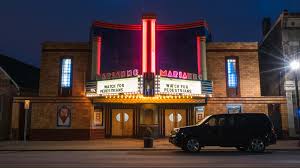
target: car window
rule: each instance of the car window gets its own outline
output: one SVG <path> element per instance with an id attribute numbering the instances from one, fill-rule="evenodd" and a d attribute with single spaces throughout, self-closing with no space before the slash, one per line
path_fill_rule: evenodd
<path id="1" fill-rule="evenodd" d="M 211 115 L 210 115 L 208 116 L 207 116 L 196 124 L 197 125 L 201 125 L 203 123 L 207 123 L 209 117 L 210 119 Z"/>
<path id="2" fill-rule="evenodd" d="M 234 116 L 230 116 L 228 119 L 228 126 L 230 127 L 234 127 L 235 125 L 235 121 Z"/>
<path id="3" fill-rule="evenodd" d="M 217 126 L 224 126 L 225 124 L 225 120 L 226 122 L 225 117 L 220 117 L 219 119 L 218 117 L 218 122 Z"/>
<path id="4" fill-rule="evenodd" d="M 212 117 L 207 121 L 207 125 L 212 126 L 210 127 L 215 126 L 217 125 L 216 120 L 217 122 L 216 117 Z"/>
<path id="5" fill-rule="evenodd" d="M 218 126 L 224 126 L 226 122 L 226 118 L 223 116 L 220 117 L 220 116 L 216 117 L 211 117 L 206 123 L 207 125 L 211 127 Z"/>

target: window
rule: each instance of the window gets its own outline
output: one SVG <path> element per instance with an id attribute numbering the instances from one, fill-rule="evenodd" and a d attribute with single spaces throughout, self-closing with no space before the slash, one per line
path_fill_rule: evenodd
<path id="1" fill-rule="evenodd" d="M 228 97 L 235 97 L 240 96 L 239 89 L 239 76 L 238 61 L 237 57 L 226 57 L 225 61 L 226 65 L 226 77 L 227 93 Z"/>
<path id="2" fill-rule="evenodd" d="M 71 59 L 62 59 L 61 78 L 61 87 L 71 87 Z"/>
<path id="3" fill-rule="evenodd" d="M 226 118 L 223 116 L 215 116 L 217 117 L 212 117 L 207 121 L 207 125 L 209 125 L 211 127 L 220 126 L 224 126 L 226 121 Z"/>
<path id="4" fill-rule="evenodd" d="M 216 121 L 217 121 L 215 117 L 213 117 L 209 119 L 207 123 L 210 127 L 212 127 L 217 125 Z"/>
<path id="5" fill-rule="evenodd" d="M 236 88 L 237 86 L 237 79 L 236 64 L 236 59 L 227 59 L 227 72 L 228 78 L 227 83 L 228 81 L 228 87 L 231 88 Z"/>
<path id="6" fill-rule="evenodd" d="M 234 115 L 231 115 L 228 119 L 228 126 L 230 127 L 234 127 L 235 126 L 235 122 Z"/>
<path id="7" fill-rule="evenodd" d="M 69 96 L 71 95 L 72 81 L 72 59 L 70 58 L 65 58 L 61 59 L 60 77 L 60 95 L 63 96 Z"/>

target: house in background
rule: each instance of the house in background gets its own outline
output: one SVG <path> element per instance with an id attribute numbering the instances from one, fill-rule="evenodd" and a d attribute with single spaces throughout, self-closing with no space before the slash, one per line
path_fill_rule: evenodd
<path id="1" fill-rule="evenodd" d="M 0 140 L 8 139 L 10 134 L 12 105 L 13 97 L 18 96 L 26 97 L 27 96 L 35 96 L 38 94 L 39 78 L 39 69 L 33 66 L 24 63 L 4 55 L 0 55 Z M 19 121 L 17 122 L 21 125 L 24 125 L 24 113 L 20 113 Z"/>

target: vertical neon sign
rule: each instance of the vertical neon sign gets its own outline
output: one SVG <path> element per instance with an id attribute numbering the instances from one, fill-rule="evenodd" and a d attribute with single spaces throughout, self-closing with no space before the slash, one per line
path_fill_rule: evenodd
<path id="1" fill-rule="evenodd" d="M 155 35 L 156 25 L 156 21 L 155 17 L 151 16 L 144 16 L 142 20 L 142 72 L 144 73 L 149 72 L 156 73 L 156 60 Z"/>
<path id="2" fill-rule="evenodd" d="M 201 67 L 201 43 L 200 36 L 198 36 L 196 37 L 197 45 L 197 63 L 198 71 L 198 75 L 201 75 L 202 74 L 201 70 L 202 72 Z"/>
<path id="3" fill-rule="evenodd" d="M 142 34 L 143 32 L 142 37 L 142 71 L 143 73 L 147 72 L 147 20 L 143 19 L 142 22 Z"/>
<path id="4" fill-rule="evenodd" d="M 156 22 L 155 24 L 156 20 L 154 19 L 152 19 L 151 22 L 151 73 L 152 71 L 155 75 L 156 69 L 156 58 L 155 43 L 155 26 Z"/>
<path id="5" fill-rule="evenodd" d="M 101 46 L 102 40 L 100 36 L 98 36 L 97 39 L 97 75 L 99 75 L 100 77 L 101 69 L 100 71 L 101 67 Z"/>

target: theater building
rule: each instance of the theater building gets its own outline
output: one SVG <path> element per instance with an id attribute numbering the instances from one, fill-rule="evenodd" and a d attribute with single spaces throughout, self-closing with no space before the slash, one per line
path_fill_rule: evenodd
<path id="1" fill-rule="evenodd" d="M 208 24 L 203 20 L 191 23 L 171 25 L 161 24 L 155 15 L 144 15 L 139 24 L 133 25 L 115 24 L 97 21 L 92 24 L 89 42 L 46 42 L 42 44 L 39 96 L 35 97 L 15 97 L 13 104 L 12 119 L 12 130 L 19 130 L 18 119 L 25 99 L 30 99 L 31 122 L 29 134 L 31 140 L 83 140 L 116 137 L 142 137 L 144 131 L 148 126 L 152 129 L 155 137 L 162 137 L 167 136 L 173 128 L 194 124 L 207 115 L 221 113 L 233 113 L 256 112 L 269 114 L 280 134 L 287 134 L 287 118 L 286 101 L 284 97 L 261 97 L 258 55 L 258 44 L 254 42 L 212 42 L 208 28 Z"/>

